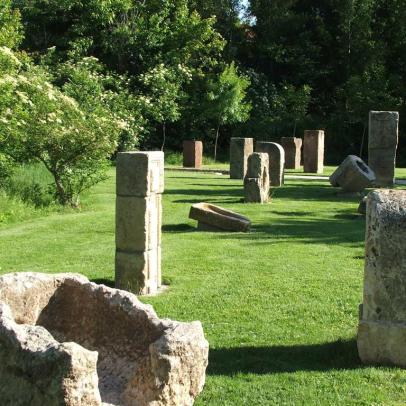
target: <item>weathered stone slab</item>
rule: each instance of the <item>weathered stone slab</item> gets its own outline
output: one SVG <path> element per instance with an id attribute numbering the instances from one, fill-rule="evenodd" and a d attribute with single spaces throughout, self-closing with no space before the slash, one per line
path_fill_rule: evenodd
<path id="1" fill-rule="evenodd" d="M 285 152 L 285 169 L 300 169 L 301 163 L 301 155 L 302 139 L 294 137 L 281 137 L 281 144 Z"/>
<path id="2" fill-rule="evenodd" d="M 399 113 L 387 111 L 371 111 L 369 114 L 369 127 L 368 150 L 368 166 L 375 172 L 376 178 L 376 185 L 383 187 L 392 186 L 394 183 L 397 143 L 398 145 L 398 133 Z"/>
<path id="3" fill-rule="evenodd" d="M 163 193 L 164 189 L 164 153 L 160 151 L 150 151 L 148 152 L 123 152 L 117 154 L 116 171 L 116 194 L 122 196 L 139 196 L 143 197 L 153 193 Z"/>
<path id="4" fill-rule="evenodd" d="M 271 187 L 278 187 L 283 185 L 284 181 L 284 177 L 285 155 L 284 150 L 281 145 L 273 142 L 256 141 L 255 152 L 267 153 L 269 156 L 269 175 L 270 183 Z"/>
<path id="5" fill-rule="evenodd" d="M 251 223 L 249 219 L 246 217 L 236 213 L 208 203 L 193 204 L 190 210 L 189 218 L 196 220 L 199 222 L 200 229 L 210 226 L 213 231 L 216 229 L 226 231 L 240 231 L 245 232 L 249 231 Z"/>
<path id="6" fill-rule="evenodd" d="M 362 311 L 358 332 L 358 349 L 360 357 L 363 362 L 383 364 L 390 363 L 406 367 L 406 303 L 405 299 L 406 281 L 406 191 L 382 190 L 369 193 L 367 201 L 366 252 L 364 279 L 364 289 Z"/>
<path id="7" fill-rule="evenodd" d="M 248 168 L 246 177 L 244 179 L 244 188 L 245 202 L 251 202 L 266 203 L 269 199 L 269 176 L 268 172 L 269 164 L 269 157 L 267 153 L 253 153 L 248 158 Z"/>
<path id="8" fill-rule="evenodd" d="M 305 130 L 304 135 L 303 149 L 304 167 L 304 173 L 323 173 L 324 167 L 324 131 L 320 130 Z"/>
<path id="9" fill-rule="evenodd" d="M 116 286 L 122 289 L 127 289 L 136 294 L 148 294 L 155 293 L 161 285 L 161 257 L 160 252 L 161 240 L 162 206 L 161 191 L 163 191 L 163 178 L 164 156 L 162 152 L 150 152 L 134 153 L 118 153 L 117 168 L 116 228 L 116 257 L 115 264 Z M 124 180 L 118 177 L 124 176 Z"/>
<path id="10" fill-rule="evenodd" d="M 230 179 L 244 179 L 247 169 L 247 163 L 248 157 L 253 151 L 253 145 L 254 143 L 253 138 L 231 138 L 230 143 Z"/>
<path id="11" fill-rule="evenodd" d="M 64 274 L 51 275 L 31 273 L 18 273 L 0 276 L 0 404 L 17 406 L 34 405 L 59 406 L 108 406 L 142 406 L 191 405 L 203 388 L 208 357 L 208 347 L 200 322 L 184 323 L 158 318 L 151 306 L 142 304 L 133 294 L 92 283 L 80 275 Z"/>
<path id="12" fill-rule="evenodd" d="M 202 165 L 203 153 L 203 143 L 200 141 L 185 140 L 183 143 L 183 167 L 186 167 L 200 169 Z"/>
<path id="13" fill-rule="evenodd" d="M 375 180 L 375 174 L 360 158 L 354 155 L 349 155 L 341 164 L 329 178 L 331 185 L 336 187 L 340 186 L 344 192 L 362 192 L 366 188 L 372 186 Z"/>

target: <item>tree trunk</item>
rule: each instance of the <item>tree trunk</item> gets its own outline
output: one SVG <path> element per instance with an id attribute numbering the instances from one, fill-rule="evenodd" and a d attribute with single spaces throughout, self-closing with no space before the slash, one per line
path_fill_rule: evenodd
<path id="1" fill-rule="evenodd" d="M 161 147 L 161 151 L 165 150 L 164 149 L 165 144 L 166 140 L 166 124 L 167 123 L 163 122 L 162 127 L 163 137 L 163 141 Z"/>
<path id="2" fill-rule="evenodd" d="M 214 155 L 214 162 L 216 162 L 217 156 L 217 147 L 219 135 L 220 121 L 217 126 L 215 142 Z"/>

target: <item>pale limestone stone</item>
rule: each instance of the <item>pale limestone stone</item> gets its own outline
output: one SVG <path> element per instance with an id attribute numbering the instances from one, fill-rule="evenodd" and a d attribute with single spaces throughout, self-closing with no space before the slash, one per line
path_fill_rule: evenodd
<path id="1" fill-rule="evenodd" d="M 249 219 L 239 214 L 211 204 L 204 203 L 193 204 L 190 210 L 189 217 L 190 218 L 198 221 L 199 229 L 202 229 L 216 231 L 240 231 L 245 232 L 249 231 L 251 223 Z"/>
<path id="2" fill-rule="evenodd" d="M 163 152 L 155 152 L 119 153 L 117 163 L 117 185 L 116 212 L 116 257 L 115 264 L 116 286 L 122 289 L 126 289 L 136 294 L 149 294 L 156 293 L 161 284 L 161 242 L 162 202 L 161 193 L 164 189 L 163 180 L 164 157 Z"/>
<path id="3" fill-rule="evenodd" d="M 344 192 L 362 192 L 366 188 L 372 186 L 375 180 L 375 174 L 360 158 L 354 155 L 349 155 L 341 164 L 329 178 L 331 185 L 336 187 L 340 186 Z"/>
<path id="4" fill-rule="evenodd" d="M 399 112 L 381 111 L 371 111 L 369 114 L 369 127 L 368 150 L 368 166 L 375 172 L 376 178 L 376 185 L 382 187 L 392 186 L 394 182 L 396 159 L 396 153 L 398 141 Z"/>
<path id="5" fill-rule="evenodd" d="M 253 145 L 254 143 L 253 138 L 237 138 L 233 137 L 230 141 L 230 179 L 244 179 L 247 171 L 247 163 L 248 157 L 253 151 Z"/>
<path id="6" fill-rule="evenodd" d="M 281 144 L 285 152 L 285 169 L 300 169 L 301 163 L 301 155 L 302 139 L 294 137 L 281 137 Z"/>
<path id="7" fill-rule="evenodd" d="M 35 406 L 98 406 L 102 405 L 125 406 L 190 406 L 203 387 L 208 359 L 208 347 L 200 322 L 184 323 L 158 318 L 151 306 L 143 304 L 131 293 L 92 283 L 80 275 L 64 274 L 51 275 L 32 273 L 18 273 L 0 276 L 0 404 L 18 406 L 30 405 Z"/>
<path id="8" fill-rule="evenodd" d="M 285 155 L 284 150 L 281 145 L 271 142 L 258 141 L 256 144 L 255 149 L 256 152 L 267 153 L 269 157 L 269 171 L 270 187 L 278 187 L 283 185 L 284 181 L 284 177 Z"/>
<path id="9" fill-rule="evenodd" d="M 246 177 L 244 179 L 244 188 L 245 202 L 253 202 L 266 203 L 269 199 L 269 176 L 268 172 L 269 162 L 269 158 L 267 153 L 252 153 L 248 159 L 248 168 Z"/>
<path id="10" fill-rule="evenodd" d="M 306 130 L 304 133 L 303 149 L 304 167 L 304 172 L 309 173 L 318 173 L 322 174 L 324 169 L 324 131 L 320 130 Z"/>
<path id="11" fill-rule="evenodd" d="M 406 348 L 405 344 L 406 334 L 406 248 L 406 191 L 382 190 L 369 193 L 367 201 L 366 252 L 363 302 L 360 322 L 358 332 L 358 349 L 360 357 L 363 362 L 384 364 L 389 363 L 406 367 Z"/>

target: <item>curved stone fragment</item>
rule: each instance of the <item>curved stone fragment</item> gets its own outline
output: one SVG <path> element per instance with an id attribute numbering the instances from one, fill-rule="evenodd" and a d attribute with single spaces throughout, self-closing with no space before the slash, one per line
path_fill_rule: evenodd
<path id="1" fill-rule="evenodd" d="M 4 404 L 21 405 L 41 405 L 94 406 L 98 405 L 131 406 L 192 405 L 195 398 L 203 388 L 208 357 L 208 346 L 200 322 L 184 323 L 158 318 L 151 306 L 143 304 L 131 293 L 92 283 L 81 275 L 65 274 L 14 273 L 0 277 L 0 398 Z"/>
<path id="2" fill-rule="evenodd" d="M 269 178 L 271 187 L 278 187 L 284 185 L 285 153 L 283 147 L 277 143 L 271 142 L 257 141 L 255 148 L 255 152 L 266 153 L 269 155 Z"/>

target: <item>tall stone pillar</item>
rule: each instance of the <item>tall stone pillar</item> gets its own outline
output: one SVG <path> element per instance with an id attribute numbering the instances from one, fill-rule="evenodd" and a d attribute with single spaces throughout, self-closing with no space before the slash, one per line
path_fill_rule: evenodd
<path id="1" fill-rule="evenodd" d="M 244 179 L 244 188 L 245 202 L 250 202 L 267 203 L 269 199 L 270 182 L 269 181 L 269 157 L 267 153 L 252 153 L 248 158 L 248 167 L 246 176 Z"/>
<path id="2" fill-rule="evenodd" d="M 324 131 L 320 130 L 305 130 L 304 135 L 303 149 L 304 167 L 304 172 L 309 173 L 323 173 L 324 165 Z"/>
<path id="3" fill-rule="evenodd" d="M 405 298 L 406 286 L 406 191 L 385 189 L 374 191 L 368 194 L 366 217 L 365 262 L 363 303 L 360 307 L 360 317 L 357 342 L 360 359 L 365 363 L 392 364 L 406 367 L 406 302 Z"/>
<path id="4" fill-rule="evenodd" d="M 369 127 L 368 150 L 368 165 L 374 172 L 376 176 L 375 184 L 382 187 L 391 186 L 394 184 L 396 157 L 396 153 L 398 141 L 398 134 L 399 112 L 373 111 L 369 112 Z"/>
<path id="5" fill-rule="evenodd" d="M 164 152 L 153 151 L 155 152 L 127 152 L 119 153 L 117 157 L 116 182 L 116 244 L 115 277 L 116 287 L 138 294 L 148 294 L 155 293 L 161 285 L 161 226 L 162 212 L 161 195 L 164 189 Z"/>
<path id="6" fill-rule="evenodd" d="M 231 138 L 230 143 L 230 179 L 244 179 L 247 172 L 247 160 L 249 155 L 253 153 L 253 138 Z"/>
<path id="7" fill-rule="evenodd" d="M 285 169 L 300 169 L 301 161 L 301 155 L 302 139 L 294 137 L 281 137 L 281 144 L 284 149 L 285 153 Z"/>
<path id="8" fill-rule="evenodd" d="M 202 165 L 203 149 L 203 145 L 201 141 L 185 140 L 183 143 L 183 167 L 186 167 L 200 169 Z"/>
<path id="9" fill-rule="evenodd" d="M 257 141 L 255 148 L 255 152 L 268 153 L 269 159 L 269 171 L 270 187 L 278 187 L 283 185 L 284 181 L 284 175 L 285 155 L 283 147 L 279 144 L 272 142 Z"/>

